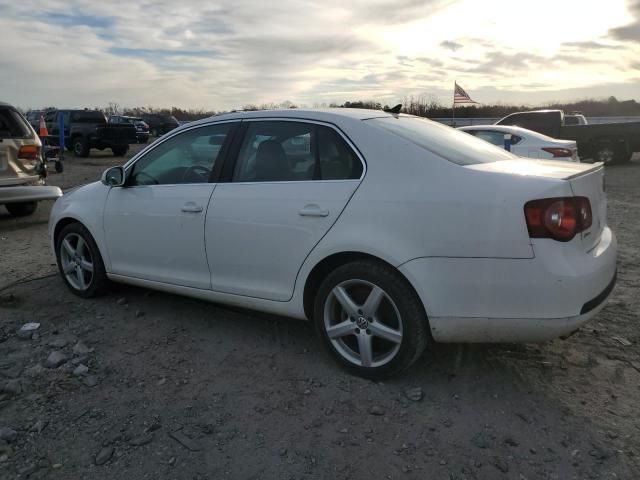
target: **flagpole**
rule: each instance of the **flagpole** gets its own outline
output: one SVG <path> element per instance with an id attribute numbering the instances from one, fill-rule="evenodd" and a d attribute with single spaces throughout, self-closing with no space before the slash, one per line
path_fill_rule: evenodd
<path id="1" fill-rule="evenodd" d="M 456 128 L 455 127 L 455 87 L 456 83 L 454 80 L 454 93 L 452 103 L 452 112 L 453 122 L 452 127 Z"/>

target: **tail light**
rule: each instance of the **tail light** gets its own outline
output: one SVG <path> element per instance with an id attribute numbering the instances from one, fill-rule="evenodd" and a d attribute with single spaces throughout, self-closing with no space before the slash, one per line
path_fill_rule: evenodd
<path id="1" fill-rule="evenodd" d="M 38 160 L 40 152 L 40 147 L 33 145 L 24 145 L 20 147 L 17 155 L 18 159 L 29 160 Z"/>
<path id="2" fill-rule="evenodd" d="M 576 234 L 590 228 L 592 224 L 592 212 L 590 202 L 587 197 L 559 197 L 528 201 L 524 207 L 525 217 L 530 238 L 551 238 L 563 242 L 567 242 L 574 238 Z"/>
<path id="3" fill-rule="evenodd" d="M 542 150 L 553 155 L 554 158 L 561 157 L 572 157 L 574 152 L 570 149 L 562 148 L 554 148 L 548 147 L 550 148 L 542 148 Z"/>

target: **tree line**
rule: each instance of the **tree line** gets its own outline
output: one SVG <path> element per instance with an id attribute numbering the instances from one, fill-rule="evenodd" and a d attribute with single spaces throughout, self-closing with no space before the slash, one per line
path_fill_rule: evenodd
<path id="1" fill-rule="evenodd" d="M 579 112 L 587 116 L 599 117 L 614 116 L 633 116 L 640 115 L 640 103 L 634 100 L 619 101 L 614 96 L 602 100 L 588 99 L 564 103 L 549 103 L 534 107 L 523 105 L 489 104 L 457 105 L 455 114 L 456 118 L 470 118 L 501 117 L 519 111 L 545 108 L 550 109 L 561 109 L 567 113 Z M 121 107 L 117 102 L 111 102 L 105 107 L 94 107 L 108 115 L 115 115 L 140 116 L 146 113 L 157 113 L 173 115 L 180 121 L 191 121 L 227 112 L 223 110 L 218 111 L 201 108 L 193 109 L 186 109 L 178 107 Z M 402 104 L 402 112 L 409 114 L 430 118 L 449 118 L 452 114 L 451 106 L 441 104 L 434 96 L 426 95 L 419 96 L 406 96 L 397 102 Z M 355 100 L 342 103 L 314 104 L 313 108 L 358 108 L 376 110 L 388 109 L 395 106 L 373 100 Z M 306 105 L 298 105 L 290 101 L 285 101 L 278 103 L 246 104 L 240 109 L 247 111 L 274 109 L 306 108 Z"/>
<path id="2" fill-rule="evenodd" d="M 523 105 L 489 104 L 457 105 L 455 109 L 455 118 L 470 118 L 501 117 L 519 111 L 542 109 L 560 109 L 567 113 L 579 112 L 587 116 L 599 117 L 612 116 L 631 116 L 640 115 L 640 103 L 634 100 L 619 101 L 613 96 L 605 100 L 588 99 L 564 103 L 551 103 L 539 105 L 535 107 Z M 403 113 L 432 118 L 447 118 L 452 116 L 452 110 L 451 105 L 443 105 L 433 96 L 423 95 L 425 96 L 407 96 L 400 101 Z M 361 108 L 378 110 L 390 108 L 394 106 L 373 101 L 348 101 L 341 104 L 331 104 L 330 107 Z"/>

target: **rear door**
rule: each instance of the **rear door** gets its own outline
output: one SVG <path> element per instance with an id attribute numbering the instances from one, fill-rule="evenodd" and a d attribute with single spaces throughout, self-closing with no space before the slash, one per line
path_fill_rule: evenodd
<path id="1" fill-rule="evenodd" d="M 243 122 L 244 136 L 238 146 L 237 158 L 229 171 L 229 182 L 217 185 L 207 212 L 205 232 L 206 251 L 210 269 L 212 289 L 216 291 L 280 301 L 291 299 L 297 274 L 305 258 L 336 221 L 359 184 L 364 174 L 364 163 L 342 134 L 332 126 L 305 121 L 257 120 Z"/>

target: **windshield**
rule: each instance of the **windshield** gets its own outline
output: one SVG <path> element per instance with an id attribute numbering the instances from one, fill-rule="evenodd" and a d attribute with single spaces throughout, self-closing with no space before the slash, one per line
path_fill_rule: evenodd
<path id="1" fill-rule="evenodd" d="M 161 118 L 163 121 L 171 123 L 179 123 L 177 119 L 174 116 L 170 115 L 162 115 Z"/>
<path id="2" fill-rule="evenodd" d="M 28 124 L 18 112 L 11 108 L 0 108 L 0 139 L 7 138 L 31 138 L 32 134 Z"/>
<path id="3" fill-rule="evenodd" d="M 519 158 L 502 149 L 466 133 L 433 121 L 417 117 L 400 115 L 399 116 L 370 119 L 366 121 L 407 140 L 453 163 L 460 165 L 470 165 L 482 163 L 489 163 L 501 160 L 510 160 Z"/>

